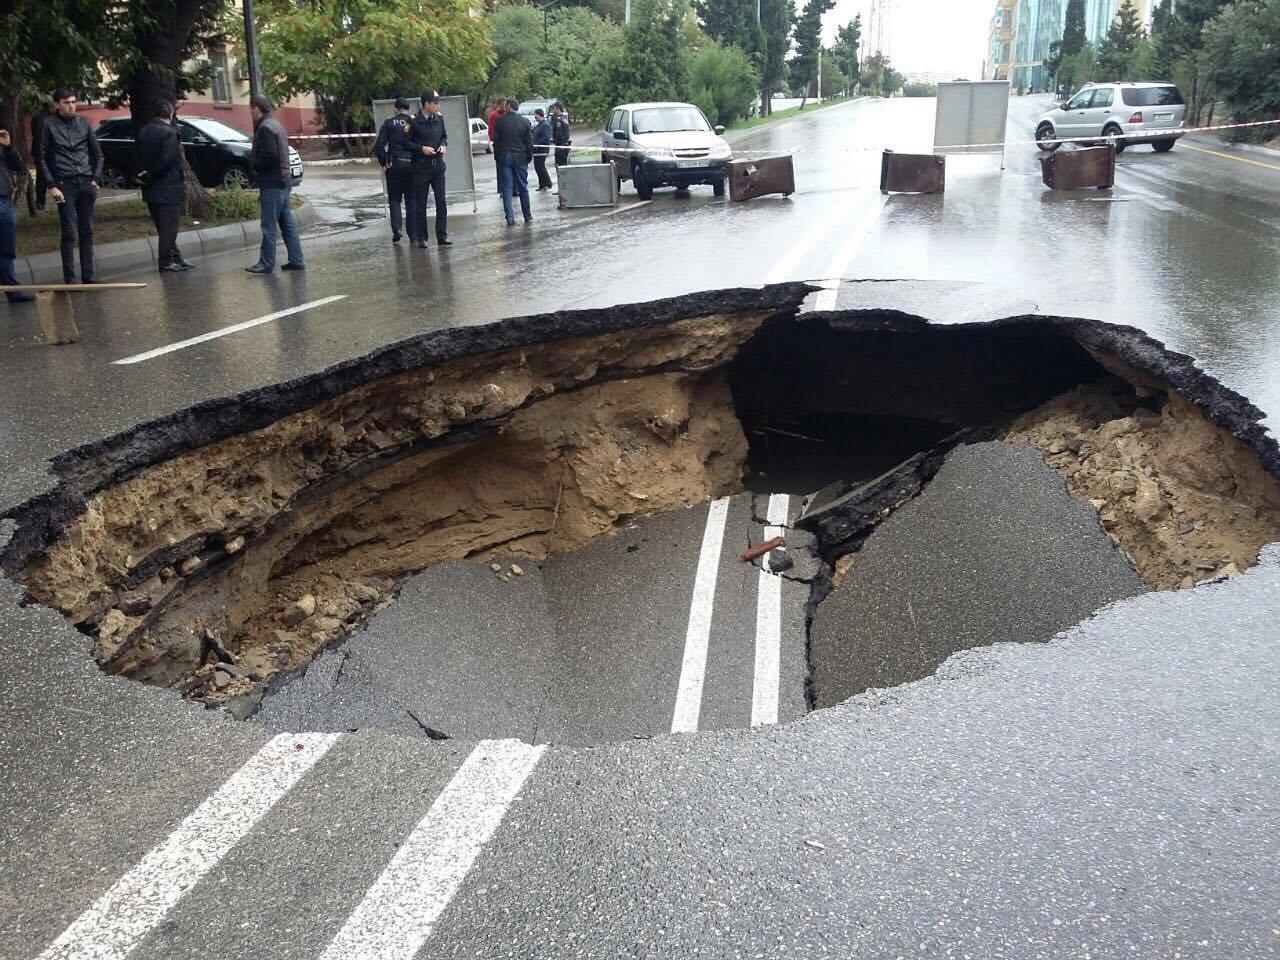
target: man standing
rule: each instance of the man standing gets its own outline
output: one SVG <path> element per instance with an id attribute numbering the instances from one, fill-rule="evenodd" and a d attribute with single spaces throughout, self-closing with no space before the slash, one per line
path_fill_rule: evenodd
<path id="1" fill-rule="evenodd" d="M 14 193 L 14 177 L 28 177 L 28 171 L 16 150 L 12 147 L 10 134 L 7 129 L 0 127 L 0 286 L 15 286 L 19 283 L 14 271 L 14 262 L 16 258 L 16 234 L 17 222 L 12 200 Z M 13 302 L 35 301 L 35 295 L 28 292 L 8 293 L 8 299 Z"/>
<path id="2" fill-rule="evenodd" d="M 290 170 L 288 138 L 282 126 L 272 115 L 273 106 L 263 94 L 250 97 L 250 109 L 254 124 L 254 134 L 250 159 L 251 174 L 259 190 L 261 237 L 260 257 L 257 263 L 245 269 L 252 274 L 269 274 L 273 272 L 276 258 L 277 227 L 282 233 L 289 259 L 281 269 L 288 271 L 299 271 L 305 269 L 299 234 L 291 209 L 292 176 Z"/>
<path id="3" fill-rule="evenodd" d="M 47 102 L 31 120 L 32 140 L 33 151 L 38 151 L 42 129 L 51 117 L 51 108 Z M 36 193 L 35 200 L 37 209 L 43 211 L 46 207 L 46 201 L 49 184 L 37 164 Z"/>
<path id="4" fill-rule="evenodd" d="M 82 283 L 94 283 L 93 218 L 98 186 L 103 173 L 103 155 L 93 131 L 86 120 L 76 114 L 77 98 L 73 91 L 64 87 L 54 92 L 54 112 L 42 127 L 36 156 L 38 169 L 49 185 L 48 195 L 58 204 L 61 232 L 61 253 L 64 283 L 76 283 L 75 252 L 78 239 Z"/>
<path id="5" fill-rule="evenodd" d="M 570 128 L 563 105 L 557 102 L 553 104 L 551 108 L 552 116 L 550 121 L 553 143 L 559 148 L 555 152 L 555 165 L 559 167 L 569 163 L 569 152 L 567 148 L 571 142 Z"/>
<path id="6" fill-rule="evenodd" d="M 536 122 L 532 131 L 532 140 L 534 147 L 534 164 L 538 179 L 538 191 L 548 190 L 552 188 L 553 184 L 546 167 L 546 163 L 552 141 L 552 132 L 549 124 L 542 109 L 536 109 L 534 114 Z"/>
<path id="7" fill-rule="evenodd" d="M 445 175 L 445 155 L 447 151 L 447 136 L 444 119 L 439 113 L 439 94 L 434 90 L 427 90 L 421 95 L 422 109 L 413 119 L 410 127 L 409 144 L 414 153 L 413 182 L 413 227 L 418 247 L 426 249 L 428 232 L 426 208 L 429 191 L 434 191 L 436 212 L 435 229 L 437 244 L 442 247 L 452 245 L 447 236 L 447 207 Z"/>
<path id="8" fill-rule="evenodd" d="M 401 208 L 402 200 L 408 220 L 407 230 L 411 244 L 418 238 L 414 217 L 413 174 L 415 152 L 410 139 L 412 119 L 409 101 L 399 96 L 394 103 L 395 114 L 383 122 L 374 146 L 374 154 L 385 170 L 391 222 L 394 242 L 400 242 L 402 229 Z"/>
<path id="9" fill-rule="evenodd" d="M 195 265 L 184 259 L 176 243 L 181 209 L 184 198 L 184 185 L 179 137 L 173 125 L 174 105 L 166 102 L 160 105 L 154 118 L 137 134 L 135 150 L 143 175 L 142 197 L 147 204 L 159 236 L 158 259 L 160 272 L 180 272 L 190 269 Z"/>
<path id="10" fill-rule="evenodd" d="M 509 226 L 516 225 L 512 199 L 513 191 L 519 195 L 525 223 L 533 221 L 527 184 L 528 168 L 533 152 L 532 131 L 526 119 L 518 113 L 518 101 L 509 98 L 506 112 L 499 118 L 495 133 L 495 148 L 500 175 L 500 184 L 506 221 Z"/>

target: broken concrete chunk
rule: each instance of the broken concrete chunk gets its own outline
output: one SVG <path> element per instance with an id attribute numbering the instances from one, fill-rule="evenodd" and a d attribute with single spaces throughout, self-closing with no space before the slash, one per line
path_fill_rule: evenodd
<path id="1" fill-rule="evenodd" d="M 788 553 L 782 550 L 773 550 L 768 555 L 768 569 L 775 574 L 790 570 L 795 566 L 794 560 L 790 557 Z"/>
<path id="2" fill-rule="evenodd" d="M 121 595 L 118 606 L 121 611 L 130 616 L 141 616 L 151 609 L 152 604 L 150 598 L 145 594 L 139 591 L 128 591 Z"/>
<path id="3" fill-rule="evenodd" d="M 296 626 L 314 614 L 316 609 L 316 601 L 314 596 L 310 594 L 305 594 L 284 611 L 283 621 L 286 626 Z"/>
<path id="4" fill-rule="evenodd" d="M 199 569 L 202 565 L 202 561 L 200 557 L 196 556 L 192 556 L 183 561 L 179 568 L 182 574 L 188 575 Z"/>
<path id="5" fill-rule="evenodd" d="M 224 546 L 225 551 L 229 554 L 235 554 L 245 547 L 245 536 L 239 535 L 226 542 Z"/>
<path id="6" fill-rule="evenodd" d="M 524 571 L 522 567 L 516 564 L 511 564 L 511 573 L 517 576 L 524 576 Z"/>

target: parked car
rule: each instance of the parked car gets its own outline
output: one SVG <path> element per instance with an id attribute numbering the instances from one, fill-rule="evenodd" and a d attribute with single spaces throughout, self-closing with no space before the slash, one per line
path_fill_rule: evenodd
<path id="1" fill-rule="evenodd" d="M 520 104 L 518 111 L 520 115 L 526 118 L 532 126 L 537 122 L 534 116 L 535 110 L 542 109 L 545 117 L 549 118 L 551 114 L 551 107 L 556 104 L 565 107 L 563 101 L 558 98 L 532 98 Z"/>
<path id="2" fill-rule="evenodd" d="M 199 182 L 205 187 L 246 188 L 250 182 L 249 160 L 252 142 L 248 134 L 214 119 L 198 117 L 184 117 L 177 121 L 178 134 L 188 161 Z M 140 170 L 135 151 L 132 122 L 128 117 L 104 120 L 96 131 L 104 156 L 104 183 L 111 187 L 130 187 Z M 296 182 L 303 176 L 302 161 L 296 149 L 290 146 L 289 153 L 291 174 Z"/>
<path id="3" fill-rule="evenodd" d="M 602 134 L 602 162 L 614 164 L 619 180 L 631 179 L 641 199 L 651 199 L 654 187 L 669 186 L 684 188 L 698 184 L 711 185 L 716 196 L 725 194 L 727 169 L 732 157 L 731 146 L 722 138 L 723 126 L 713 127 L 696 105 L 674 102 L 648 102 L 619 105 L 612 110 Z"/>
<path id="4" fill-rule="evenodd" d="M 1094 142 L 1100 137 L 1116 136 L 1116 152 L 1120 153 L 1131 143 L 1150 143 L 1157 152 L 1170 151 L 1181 136 L 1185 121 L 1185 104 L 1177 87 L 1169 83 L 1144 82 L 1140 83 L 1089 83 L 1061 106 L 1043 115 L 1037 123 L 1035 137 L 1041 150 L 1052 151 L 1060 145 L 1043 141 L 1060 139 Z M 1125 139 L 1126 134 L 1145 134 L 1133 140 Z"/>
<path id="5" fill-rule="evenodd" d="M 488 126 L 486 120 L 472 117 L 469 121 L 471 150 L 472 154 L 479 153 L 492 153 L 492 144 L 490 140 Z"/>

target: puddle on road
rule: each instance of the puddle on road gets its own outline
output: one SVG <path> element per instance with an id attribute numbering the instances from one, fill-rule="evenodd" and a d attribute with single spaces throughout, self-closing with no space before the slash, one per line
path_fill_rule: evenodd
<path id="1" fill-rule="evenodd" d="M 35 601 L 60 611 L 93 639 L 93 655 L 105 671 L 165 687 L 244 717 L 278 684 L 386 607 L 403 578 L 443 561 L 511 556 L 531 561 L 573 551 L 633 520 L 746 490 L 814 495 L 809 522 L 823 566 L 812 602 L 834 587 L 878 524 L 916 497 L 953 446 L 994 438 L 1036 447 L 1075 497 L 1096 507 L 1102 528 L 1152 588 L 1170 590 L 1246 569 L 1280 533 L 1277 453 L 1252 406 L 1136 332 L 1089 322 L 1035 318 L 984 325 L 933 326 L 888 312 L 796 316 L 801 292 L 726 296 L 730 309 L 709 309 L 707 295 L 666 303 L 660 320 L 642 307 L 553 318 L 540 341 L 483 351 L 486 328 L 439 333 L 430 351 L 418 339 L 265 394 L 200 408 L 66 455 L 57 462 L 62 488 L 16 512 L 19 527 L 4 560 Z M 503 331 L 537 327 L 507 320 Z"/>

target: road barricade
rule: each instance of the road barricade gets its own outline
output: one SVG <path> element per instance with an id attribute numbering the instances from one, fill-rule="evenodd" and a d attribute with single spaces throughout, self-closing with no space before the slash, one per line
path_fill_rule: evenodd
<path id="1" fill-rule="evenodd" d="M 557 167 L 559 205 L 560 209 L 573 208 L 615 206 L 619 202 L 618 183 L 613 164 L 568 164 Z"/>
<path id="2" fill-rule="evenodd" d="M 1088 188 L 1109 189 L 1115 185 L 1115 151 L 1113 143 L 1101 147 L 1057 152 L 1040 157 L 1044 184 L 1053 190 L 1071 190 Z"/>
<path id="3" fill-rule="evenodd" d="M 790 154 L 780 156 L 731 161 L 728 168 L 729 195 L 732 201 L 739 202 L 770 194 L 781 194 L 788 197 L 795 192 L 795 184 L 793 160 Z"/>
<path id="4" fill-rule="evenodd" d="M 916 193 L 929 194 L 945 192 L 945 156 L 932 154 L 900 154 L 886 149 L 882 155 L 880 189 L 882 193 Z"/>

